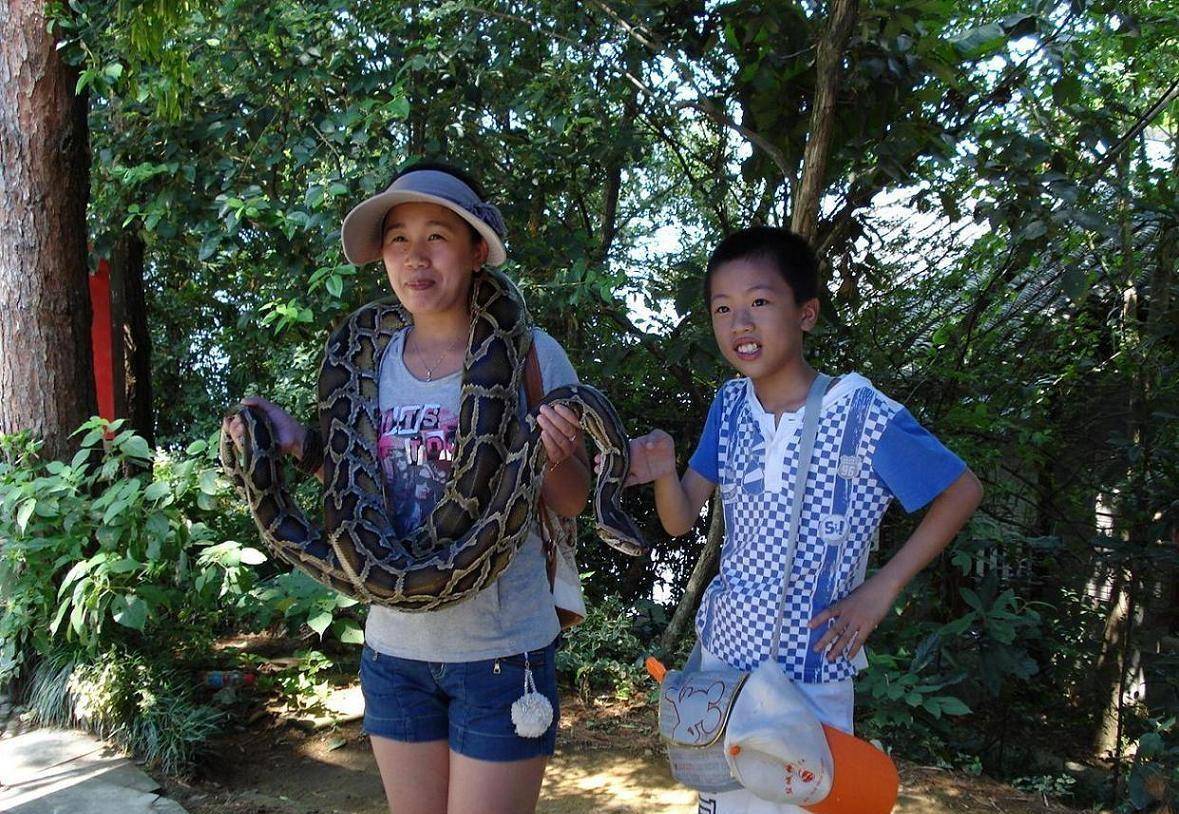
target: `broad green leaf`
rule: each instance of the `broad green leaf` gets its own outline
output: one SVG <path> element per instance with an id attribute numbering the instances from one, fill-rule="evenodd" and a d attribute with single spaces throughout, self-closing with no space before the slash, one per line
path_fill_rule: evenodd
<path id="1" fill-rule="evenodd" d="M 16 514 L 16 524 L 19 532 L 24 533 L 28 522 L 34 511 L 37 505 L 36 499 L 29 499 L 20 505 Z"/>
<path id="2" fill-rule="evenodd" d="M 49 627 L 49 633 L 55 636 L 66 614 L 72 606 L 66 602 L 61 602 Z"/>
<path id="3" fill-rule="evenodd" d="M 946 715 L 950 715 L 959 716 L 971 714 L 971 709 L 960 699 L 954 696 L 944 696 L 940 698 L 941 712 Z"/>
<path id="4" fill-rule="evenodd" d="M 150 461 L 153 456 L 152 451 L 145 439 L 140 436 L 134 435 L 123 442 L 120 446 L 121 451 L 129 457 L 140 460 L 146 461 Z"/>
<path id="5" fill-rule="evenodd" d="M 144 499 L 152 501 L 171 493 L 171 485 L 165 481 L 153 481 L 144 491 Z"/>
<path id="6" fill-rule="evenodd" d="M 314 631 L 321 636 L 324 632 L 331 624 L 333 620 L 333 614 L 326 612 L 322 612 L 307 620 L 307 625 Z"/>
<path id="7" fill-rule="evenodd" d="M 1165 746 L 1163 739 L 1157 732 L 1148 732 L 1141 737 L 1138 742 L 1138 749 L 1137 753 L 1140 758 L 1147 759 L 1153 758 L 1161 753 Z"/>
<path id="8" fill-rule="evenodd" d="M 63 579 L 58 591 L 58 597 L 63 596 L 70 588 L 76 580 L 89 571 L 92 564 L 91 560 L 83 560 L 74 564 Z"/>
<path id="9" fill-rule="evenodd" d="M 111 604 L 111 614 L 115 621 L 127 627 L 142 631 L 148 618 L 148 606 L 143 599 L 133 594 L 115 597 Z"/>
<path id="10" fill-rule="evenodd" d="M 245 547 L 240 550 L 240 562 L 249 565 L 259 565 L 267 561 L 267 556 L 260 550 L 250 547 Z"/>
<path id="11" fill-rule="evenodd" d="M 127 498 L 119 498 L 112 503 L 107 509 L 103 515 L 101 522 L 104 525 L 110 525 L 128 506 L 131 501 Z"/>
<path id="12" fill-rule="evenodd" d="M 951 40 L 951 43 L 960 56 L 967 60 L 976 60 L 1001 48 L 1007 41 L 1007 35 L 1000 23 L 994 22 L 974 28 Z"/>
<path id="13" fill-rule="evenodd" d="M 337 630 L 340 641 L 348 644 L 363 645 L 364 641 L 364 632 L 353 620 L 342 620 L 337 626 Z"/>
<path id="14" fill-rule="evenodd" d="M 117 574 L 128 573 L 136 570 L 142 567 L 142 564 L 132 558 L 126 557 L 108 563 L 106 567 L 110 573 Z"/>
<path id="15" fill-rule="evenodd" d="M 190 456 L 195 456 L 205 452 L 208 447 L 208 443 L 204 440 L 198 440 L 189 444 L 186 448 L 185 453 Z"/>
<path id="16" fill-rule="evenodd" d="M 984 612 L 982 601 L 974 591 L 968 588 L 963 587 L 959 589 L 960 595 L 967 604 L 976 611 L 980 613 Z"/>
<path id="17" fill-rule="evenodd" d="M 72 607 L 70 614 L 70 628 L 74 634 L 85 639 L 85 609 L 80 603 L 75 602 Z"/>
<path id="18" fill-rule="evenodd" d="M 343 281 L 341 277 L 334 275 L 327 277 L 325 282 L 326 288 L 333 297 L 339 298 L 343 292 Z"/>
<path id="19" fill-rule="evenodd" d="M 212 469 L 207 469 L 200 473 L 198 482 L 200 490 L 205 494 L 210 496 L 218 494 L 220 490 L 218 479 L 219 471 Z"/>

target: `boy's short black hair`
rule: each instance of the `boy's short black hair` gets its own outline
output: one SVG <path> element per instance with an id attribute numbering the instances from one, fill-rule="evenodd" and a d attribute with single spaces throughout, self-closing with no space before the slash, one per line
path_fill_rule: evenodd
<path id="1" fill-rule="evenodd" d="M 711 278 L 717 268 L 728 262 L 745 259 L 763 259 L 771 262 L 792 289 L 796 305 L 818 297 L 818 259 L 813 249 L 805 238 L 787 229 L 776 227 L 756 226 L 740 230 L 725 237 L 715 249 L 709 259 L 704 279 L 704 291 L 707 304 L 711 298 Z"/>

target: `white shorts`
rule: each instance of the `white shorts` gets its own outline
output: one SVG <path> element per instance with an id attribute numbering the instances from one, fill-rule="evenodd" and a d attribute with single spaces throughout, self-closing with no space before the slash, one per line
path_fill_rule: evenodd
<path id="1" fill-rule="evenodd" d="M 811 705 L 820 721 L 850 733 L 853 729 L 854 696 L 853 679 L 849 678 L 842 681 L 817 684 L 795 684 Z M 744 789 L 728 792 L 699 794 L 698 814 L 808 814 L 805 810 L 797 806 L 776 803 L 762 799 Z M 702 653 L 701 669 L 710 669 L 724 666 L 722 661 L 704 649 Z"/>

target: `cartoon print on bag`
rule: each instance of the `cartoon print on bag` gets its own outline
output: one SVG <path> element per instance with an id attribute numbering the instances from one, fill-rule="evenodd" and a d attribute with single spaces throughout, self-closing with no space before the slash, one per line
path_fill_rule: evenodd
<path id="1" fill-rule="evenodd" d="M 681 686 L 678 693 L 669 692 L 665 696 L 668 700 L 675 718 L 671 736 L 673 740 L 680 742 L 708 742 L 720 728 L 723 722 L 723 711 L 719 703 L 725 691 L 725 683 L 717 680 L 705 690 L 695 689 L 685 684 Z M 693 696 L 705 695 L 704 699 L 692 700 Z M 690 720 L 683 719 L 686 714 Z"/>

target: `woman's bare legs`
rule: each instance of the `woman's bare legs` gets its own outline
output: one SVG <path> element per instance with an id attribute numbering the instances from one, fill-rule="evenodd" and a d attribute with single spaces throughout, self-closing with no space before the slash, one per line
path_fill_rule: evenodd
<path id="1" fill-rule="evenodd" d="M 370 739 L 389 805 L 391 814 L 532 814 L 535 810 L 548 758 L 544 756 L 512 762 L 498 762 L 478 760 L 451 752 L 445 740 L 417 743 L 408 743 L 374 736 Z"/>
<path id="2" fill-rule="evenodd" d="M 412 743 L 371 736 L 371 745 L 381 776 L 391 814 L 447 814 L 447 798 L 450 770 L 450 751 L 446 740 Z"/>
<path id="3" fill-rule="evenodd" d="M 494 762 L 475 759 L 450 752 L 450 781 L 448 814 L 531 814 L 535 811 L 548 758 L 544 756 L 509 762 Z"/>

